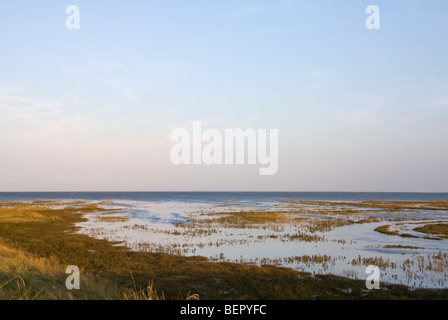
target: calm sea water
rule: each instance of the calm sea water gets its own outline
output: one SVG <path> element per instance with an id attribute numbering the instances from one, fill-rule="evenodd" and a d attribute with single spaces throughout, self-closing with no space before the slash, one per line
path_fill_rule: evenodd
<path id="1" fill-rule="evenodd" d="M 233 200 L 237 201 L 260 202 L 276 202 L 283 199 L 300 200 L 352 201 L 363 201 L 367 200 L 386 201 L 419 201 L 442 200 L 448 200 L 448 193 L 424 193 L 370 192 L 0 192 L 0 201 L 19 201 L 52 200 L 66 199 L 77 200 L 95 200 L 100 199 L 121 200 L 155 202 L 171 201 L 182 202 L 203 202 L 220 203 Z"/>

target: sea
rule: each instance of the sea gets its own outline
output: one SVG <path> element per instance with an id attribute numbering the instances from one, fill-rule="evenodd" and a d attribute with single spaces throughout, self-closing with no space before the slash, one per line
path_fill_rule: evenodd
<path id="1" fill-rule="evenodd" d="M 277 202 L 286 199 L 300 201 L 368 201 L 423 201 L 448 200 L 448 193 L 424 193 L 402 192 L 0 192 L 0 201 L 32 201 L 55 200 L 121 200 L 149 202 L 168 202 L 172 201 L 177 202 L 202 203 L 206 202 L 215 203 L 222 203 L 230 201 L 246 202 Z"/>

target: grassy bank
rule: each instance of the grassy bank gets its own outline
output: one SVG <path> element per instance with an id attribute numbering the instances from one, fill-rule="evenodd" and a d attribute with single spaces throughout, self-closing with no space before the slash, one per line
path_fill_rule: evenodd
<path id="1" fill-rule="evenodd" d="M 427 234 L 436 235 L 440 236 L 444 238 L 448 238 L 448 224 L 446 223 L 438 223 L 436 224 L 428 224 L 421 227 L 414 228 L 413 230 L 416 231 Z"/>
<path id="2" fill-rule="evenodd" d="M 42 202 L 29 204 L 2 202 L 0 208 L 0 299 L 136 299 L 147 298 L 183 299 L 196 294 L 201 299 L 406 299 L 445 299 L 448 295 L 448 290 L 418 290 L 412 291 L 403 286 L 395 285 L 389 286 L 383 285 L 381 290 L 366 290 L 365 282 L 327 275 L 315 277 L 289 269 L 270 266 L 259 267 L 251 265 L 210 262 L 201 257 L 184 257 L 175 255 L 133 252 L 118 244 L 76 233 L 75 223 L 83 221 L 83 213 L 104 210 L 95 205 L 81 202 L 59 205 Z M 68 265 L 77 265 L 81 272 L 81 289 L 69 291 L 65 286 L 66 277 L 65 270 Z"/>

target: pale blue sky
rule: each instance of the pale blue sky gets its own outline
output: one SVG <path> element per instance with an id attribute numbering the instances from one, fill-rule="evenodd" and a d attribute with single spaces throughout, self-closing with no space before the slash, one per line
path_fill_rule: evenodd
<path id="1" fill-rule="evenodd" d="M 321 191 L 448 191 L 448 4 L 447 0 L 403 1 L 295 0 L 211 1 L 50 1 L 0 0 L 0 191 L 219 190 Z M 181 127 L 189 129 L 195 119 L 219 130 L 229 127 L 279 129 L 279 170 L 276 176 L 260 177 L 257 166 L 173 166 L 169 158 L 171 130 Z M 365 9 L 372 3 L 381 9 L 381 30 L 367 30 Z M 80 10 L 81 30 L 67 30 L 65 7 L 76 4 Z"/>

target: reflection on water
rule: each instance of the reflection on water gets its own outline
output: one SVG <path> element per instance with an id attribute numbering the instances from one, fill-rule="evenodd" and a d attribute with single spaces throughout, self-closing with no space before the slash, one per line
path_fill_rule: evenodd
<path id="1" fill-rule="evenodd" d="M 226 261 L 242 263 L 269 264 L 288 267 L 316 274 L 329 273 L 357 279 L 366 279 L 365 268 L 369 265 L 377 265 L 381 271 L 381 281 L 402 284 L 415 288 L 448 288 L 448 276 L 446 272 L 448 265 L 448 240 L 414 231 L 415 227 L 434 222 L 448 222 L 448 212 L 444 210 L 406 209 L 383 210 L 377 207 L 360 207 L 356 205 L 298 204 L 300 203 L 231 201 L 219 204 L 207 202 L 149 202 L 116 200 L 102 205 L 112 209 L 123 209 L 107 213 L 89 214 L 87 222 L 80 223 L 80 232 L 101 238 L 122 242 L 131 249 L 184 255 L 188 256 L 197 255 L 204 256 L 214 261 Z M 381 233 L 374 229 L 389 224 L 388 231 L 411 235 L 406 237 Z M 97 218 L 105 214 L 111 216 L 125 216 L 130 219 L 109 222 Z"/>

